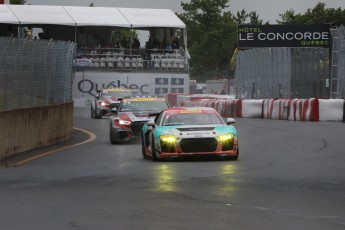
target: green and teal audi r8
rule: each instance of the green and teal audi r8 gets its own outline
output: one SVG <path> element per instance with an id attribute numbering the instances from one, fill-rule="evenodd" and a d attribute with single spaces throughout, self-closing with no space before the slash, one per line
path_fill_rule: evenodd
<path id="1" fill-rule="evenodd" d="M 166 109 L 158 114 L 155 119 L 148 122 L 143 126 L 141 134 L 142 146 L 142 154 L 144 158 L 150 158 L 154 161 L 171 158 L 195 155 L 212 155 L 219 156 L 224 158 L 237 160 L 239 156 L 239 149 L 237 131 L 232 124 L 236 121 L 232 118 L 227 118 L 227 122 L 224 121 L 217 111 L 212 108 L 206 107 L 176 107 Z"/>

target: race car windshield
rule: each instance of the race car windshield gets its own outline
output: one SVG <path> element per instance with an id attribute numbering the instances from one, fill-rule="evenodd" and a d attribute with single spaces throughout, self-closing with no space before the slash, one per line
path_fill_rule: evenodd
<path id="1" fill-rule="evenodd" d="M 107 92 L 105 94 L 105 92 L 101 95 L 104 97 L 123 97 L 130 96 L 133 94 L 129 91 L 109 91 Z"/>
<path id="2" fill-rule="evenodd" d="M 183 114 L 176 114 L 165 116 L 162 123 L 163 126 L 180 125 L 198 125 L 219 124 L 224 124 L 223 120 L 216 114 L 204 113 L 187 113 Z"/>
<path id="3" fill-rule="evenodd" d="M 168 107 L 167 102 L 164 100 L 158 100 L 144 101 L 137 100 L 139 101 L 123 101 L 120 111 L 161 111 Z"/>

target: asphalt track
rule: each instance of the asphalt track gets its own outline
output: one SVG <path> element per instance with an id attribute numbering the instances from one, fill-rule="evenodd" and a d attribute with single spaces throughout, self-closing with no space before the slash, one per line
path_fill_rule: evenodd
<path id="1" fill-rule="evenodd" d="M 274 120 L 237 118 L 235 126 L 239 132 L 240 156 L 238 161 L 230 161 L 219 159 L 195 159 L 154 162 L 142 159 L 140 142 L 112 145 L 109 140 L 109 119 L 91 119 L 89 108 L 75 108 L 74 126 L 79 128 L 73 131 L 72 139 L 65 143 L 24 154 L 16 160 L 12 159 L 18 167 L 0 168 L 0 229 L 11 230 L 30 230 L 45 229 L 56 230 L 95 229 L 106 230 L 110 229 L 171 230 L 182 229 L 187 230 L 204 229 L 265 230 L 269 229 L 280 230 L 340 230 L 345 228 L 345 159 L 344 148 L 345 124 L 337 122 L 294 122 Z M 82 131 L 88 129 L 91 133 Z"/>
<path id="2" fill-rule="evenodd" d="M 56 152 L 75 147 L 92 141 L 96 138 L 96 134 L 93 133 L 84 129 L 74 127 L 72 132 L 72 136 L 69 140 L 55 145 L 49 146 L 42 148 L 35 149 L 14 155 L 1 160 L 0 161 L 0 167 L 16 167 L 21 166 L 29 162 Z"/>

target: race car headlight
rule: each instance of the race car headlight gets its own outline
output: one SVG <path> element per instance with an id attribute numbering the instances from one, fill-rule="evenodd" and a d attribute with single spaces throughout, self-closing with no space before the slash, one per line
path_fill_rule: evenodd
<path id="1" fill-rule="evenodd" d="M 218 137 L 220 141 L 224 142 L 227 141 L 231 140 L 235 137 L 234 136 L 233 134 L 226 134 L 222 135 Z"/>
<path id="2" fill-rule="evenodd" d="M 119 122 L 119 125 L 129 125 L 132 123 L 130 121 L 122 120 L 120 118 Z"/>
<path id="3" fill-rule="evenodd" d="M 101 101 L 103 102 L 98 102 L 98 105 L 102 107 L 110 105 L 108 103 Z"/>
<path id="4" fill-rule="evenodd" d="M 169 143 L 173 143 L 176 142 L 177 138 L 173 136 L 160 136 L 160 140 L 163 142 Z"/>

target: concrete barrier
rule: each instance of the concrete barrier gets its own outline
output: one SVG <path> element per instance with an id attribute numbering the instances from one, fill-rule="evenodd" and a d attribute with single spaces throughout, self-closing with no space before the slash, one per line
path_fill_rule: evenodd
<path id="1" fill-rule="evenodd" d="M 319 102 L 317 98 L 313 98 L 309 99 L 294 99 L 291 101 L 291 105 L 289 111 L 289 120 L 300 121 L 319 121 Z"/>
<path id="2" fill-rule="evenodd" d="M 262 118 L 262 108 L 263 100 L 261 99 L 250 99 L 246 100 L 242 100 L 242 117 L 245 118 Z"/>
<path id="3" fill-rule="evenodd" d="M 19 153 L 38 148 L 56 144 L 57 143 L 65 141 L 71 138 L 73 126 L 73 101 L 63 104 L 39 107 L 0 112 L 0 138 L 1 142 L 0 147 L 0 159 Z"/>
<path id="4" fill-rule="evenodd" d="M 342 99 L 329 99 L 331 100 L 323 99 L 319 99 L 319 120 L 322 121 L 344 121 L 344 100 Z"/>
<path id="5" fill-rule="evenodd" d="M 227 117 L 259 118 L 299 121 L 345 121 L 345 103 L 344 99 L 317 99 L 319 98 L 304 99 L 235 99 L 231 97 L 226 97 L 226 95 L 215 95 L 203 94 L 197 95 L 175 94 L 177 106 L 204 106 L 211 107 L 217 110 L 222 116 Z"/>

